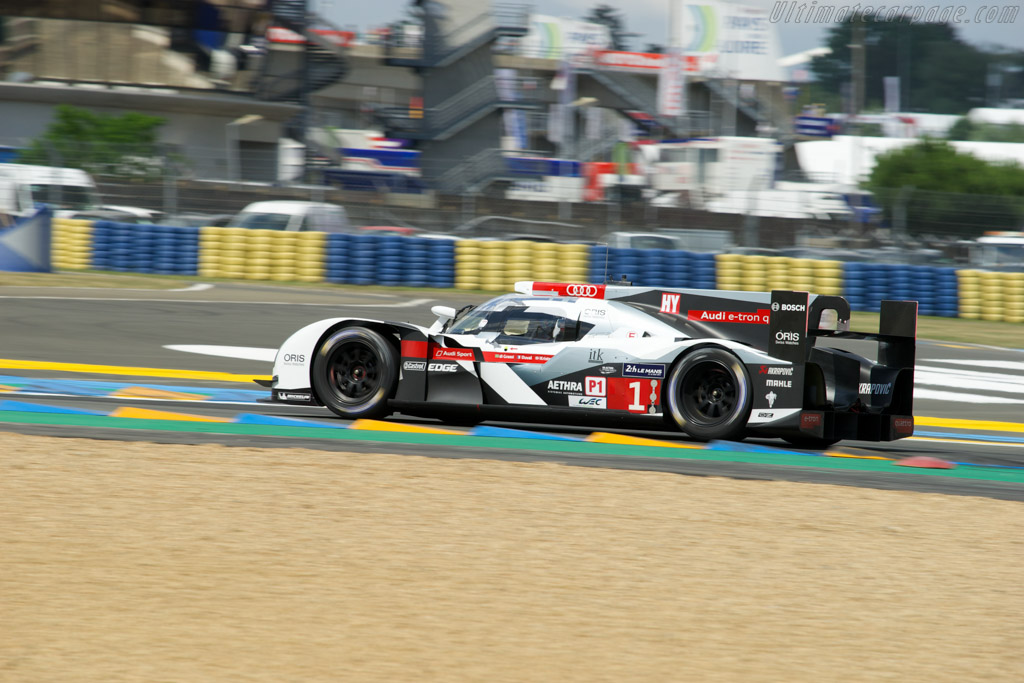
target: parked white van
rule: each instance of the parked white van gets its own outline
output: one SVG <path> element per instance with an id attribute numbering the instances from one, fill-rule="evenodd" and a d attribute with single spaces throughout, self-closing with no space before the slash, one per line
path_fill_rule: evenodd
<path id="1" fill-rule="evenodd" d="M 248 205 L 228 223 L 228 226 L 255 229 L 264 229 L 297 232 L 302 231 L 333 232 L 349 232 L 350 226 L 345 209 L 338 205 L 320 202 L 288 200 L 254 202 Z"/>
<path id="2" fill-rule="evenodd" d="M 56 216 L 67 216 L 77 211 L 93 210 L 99 207 L 100 199 L 95 182 L 87 172 L 77 169 L 33 165 L 0 163 L 0 212 L 16 216 L 31 215 L 38 204 L 45 204 L 54 210 Z"/>

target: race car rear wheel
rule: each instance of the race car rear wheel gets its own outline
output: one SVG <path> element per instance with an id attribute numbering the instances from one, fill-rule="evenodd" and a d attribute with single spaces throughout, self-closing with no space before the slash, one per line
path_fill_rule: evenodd
<path id="1" fill-rule="evenodd" d="M 387 404 L 397 381 L 397 360 L 394 348 L 381 334 L 363 327 L 348 327 L 336 331 L 324 341 L 317 352 L 313 366 L 313 386 L 322 403 L 336 414 L 346 418 L 383 417 L 390 413 Z"/>
<path id="2" fill-rule="evenodd" d="M 703 348 L 688 354 L 671 371 L 665 389 L 666 416 L 679 428 L 694 438 L 701 440 L 723 439 L 738 440 L 743 439 L 751 406 L 750 384 L 746 369 L 738 358 L 721 348 Z"/>

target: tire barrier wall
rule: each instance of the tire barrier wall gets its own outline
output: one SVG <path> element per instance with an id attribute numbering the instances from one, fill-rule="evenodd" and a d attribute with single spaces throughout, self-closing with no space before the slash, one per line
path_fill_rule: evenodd
<path id="1" fill-rule="evenodd" d="M 1020 323 L 1024 321 L 1024 272 L 992 272 L 972 270 L 956 271 L 960 290 L 959 303 L 959 317 L 963 318 Z"/>
<path id="2" fill-rule="evenodd" d="M 674 287 L 716 289 L 716 263 L 714 254 L 672 250 L 595 247 L 591 247 L 589 281 L 600 283 L 610 280 L 625 279 L 638 286 Z"/>
<path id="3" fill-rule="evenodd" d="M 388 235 L 364 235 L 328 234 L 326 244 L 326 280 L 333 283 L 346 284 L 449 288 L 454 285 L 456 268 L 455 241 Z"/>
<path id="4" fill-rule="evenodd" d="M 327 234 L 316 232 L 289 232 L 226 227 L 204 227 L 199 229 L 199 275 L 218 278 L 280 281 L 320 282 L 324 280 Z"/>
<path id="5" fill-rule="evenodd" d="M 844 288 L 843 262 L 838 261 L 752 255 L 718 254 L 716 258 L 717 268 L 717 288 L 725 290 L 754 291 L 768 291 L 774 289 L 786 289 L 830 295 L 842 295 Z"/>
<path id="6" fill-rule="evenodd" d="M 51 263 L 53 268 L 59 270 L 84 270 L 92 267 L 92 251 L 93 221 L 81 219 L 53 218 L 52 223 L 51 254 Z"/>
<path id="7" fill-rule="evenodd" d="M 462 240 L 455 243 L 455 273 L 454 284 L 456 288 L 492 291 L 511 291 L 515 282 L 523 280 L 586 282 L 589 278 L 588 245 L 524 241 L 490 241 Z"/>
<path id="8" fill-rule="evenodd" d="M 175 275 L 197 275 L 199 228 L 122 223 L 101 220 L 92 222 L 90 266 L 99 270 L 122 272 L 136 272 Z"/>
<path id="9" fill-rule="evenodd" d="M 843 267 L 844 287 L 843 295 L 849 300 L 852 309 L 877 312 L 883 299 L 905 300 L 911 299 L 919 301 L 919 314 L 929 316 L 957 317 L 959 290 L 956 268 L 860 263 L 845 263 Z"/>
<path id="10" fill-rule="evenodd" d="M 517 280 L 600 282 L 624 278 L 640 286 L 759 291 L 783 288 L 846 296 L 853 310 L 878 311 L 882 299 L 918 299 L 921 315 L 1024 323 L 1024 274 L 945 268 L 726 254 L 695 253 L 675 250 L 635 249 L 528 241 L 439 240 L 391 235 L 361 235 L 287 232 L 217 227 L 192 228 L 53 218 L 50 256 L 54 270 L 101 270 L 238 279 L 443 288 L 509 292 Z"/>

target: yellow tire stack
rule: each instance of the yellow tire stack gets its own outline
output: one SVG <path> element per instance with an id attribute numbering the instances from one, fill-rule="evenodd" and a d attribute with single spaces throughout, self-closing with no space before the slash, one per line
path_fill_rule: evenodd
<path id="1" fill-rule="evenodd" d="M 221 227 L 208 226 L 200 228 L 199 247 L 199 264 L 198 275 L 205 277 L 218 278 L 223 277 L 221 269 L 221 252 L 225 235 Z"/>
<path id="2" fill-rule="evenodd" d="M 789 267 L 790 277 L 790 289 L 797 291 L 801 291 L 814 292 L 815 282 L 815 261 L 812 259 L 793 258 Z"/>
<path id="3" fill-rule="evenodd" d="M 275 251 L 276 241 L 274 235 L 279 231 L 267 230 L 248 230 L 245 236 L 246 252 L 245 262 L 243 266 L 243 278 L 251 280 L 269 280 L 271 275 L 271 260 Z"/>
<path id="4" fill-rule="evenodd" d="M 967 269 L 957 271 L 959 304 L 959 317 L 967 319 L 980 319 L 982 312 L 982 302 L 981 271 Z"/>
<path id="5" fill-rule="evenodd" d="M 510 291 L 515 281 L 526 281 L 535 279 L 534 252 L 535 242 L 524 240 L 504 242 L 505 262 L 505 276 L 502 284 L 498 287 L 498 291 L 506 290 Z"/>
<path id="6" fill-rule="evenodd" d="M 1024 322 L 1024 273 L 1004 273 L 1004 296 L 1006 311 L 1004 319 L 1007 322 L 1020 323 Z"/>
<path id="7" fill-rule="evenodd" d="M 298 251 L 299 233 L 280 231 L 274 231 L 273 239 L 273 250 L 270 256 L 270 279 L 279 282 L 295 281 L 299 275 L 296 269 Z"/>
<path id="8" fill-rule="evenodd" d="M 327 240 L 327 234 L 322 232 L 305 232 L 297 234 L 295 270 L 297 274 L 297 279 L 302 282 L 322 282 L 324 278 Z"/>
<path id="9" fill-rule="evenodd" d="M 233 279 L 243 279 L 248 258 L 248 238 L 250 230 L 243 228 L 223 227 L 220 255 L 220 269 L 222 277 Z"/>
<path id="10" fill-rule="evenodd" d="M 480 271 L 481 257 L 481 242 L 474 240 L 462 240 L 455 243 L 455 287 L 459 289 L 476 290 L 481 289 Z"/>
<path id="11" fill-rule="evenodd" d="M 1003 321 L 1005 313 L 1004 288 L 1003 273 L 981 271 L 980 276 L 981 292 L 981 319 L 988 321 Z"/>
<path id="12" fill-rule="evenodd" d="M 817 294 L 830 295 L 842 295 L 843 291 L 843 275 L 842 262 L 829 260 L 816 260 L 813 262 L 814 278 L 814 287 L 810 291 Z"/>
<path id="13" fill-rule="evenodd" d="M 765 271 L 766 275 L 765 290 L 768 291 L 775 289 L 784 290 L 791 290 L 792 272 L 791 273 L 793 259 L 789 257 L 770 257 L 766 259 Z"/>
<path id="14" fill-rule="evenodd" d="M 741 289 L 744 291 L 765 291 L 766 287 L 767 278 L 766 257 L 759 255 L 743 255 L 741 278 Z"/>
<path id="15" fill-rule="evenodd" d="M 480 288 L 486 291 L 503 291 L 509 288 L 509 278 L 506 266 L 506 247 L 509 242 L 501 241 L 481 241 L 480 246 L 480 263 L 479 274 Z"/>
<path id="16" fill-rule="evenodd" d="M 84 219 L 52 218 L 51 265 L 54 270 L 83 270 L 91 268 L 93 221 Z"/>
<path id="17" fill-rule="evenodd" d="M 547 276 L 541 278 L 537 274 L 549 272 L 550 260 L 553 254 L 555 261 L 556 281 L 566 282 L 585 283 L 589 282 L 589 246 L 582 244 L 571 244 L 537 243 L 535 247 L 535 280 L 548 280 Z"/>
<path id="18" fill-rule="evenodd" d="M 718 254 L 715 256 L 716 264 L 716 289 L 733 291 L 741 289 L 742 279 L 741 275 L 743 266 L 743 256 L 735 254 Z"/>
<path id="19" fill-rule="evenodd" d="M 566 279 L 566 273 L 575 272 L 575 268 L 568 267 L 567 261 L 576 259 L 575 252 L 562 249 L 566 247 L 584 246 L 582 245 L 566 245 L 554 243 L 533 243 L 532 248 L 531 264 L 529 277 L 517 279 L 524 280 L 555 282 L 560 281 L 575 281 Z M 583 261 L 586 263 L 586 256 Z M 567 265 L 563 269 L 563 264 Z"/>

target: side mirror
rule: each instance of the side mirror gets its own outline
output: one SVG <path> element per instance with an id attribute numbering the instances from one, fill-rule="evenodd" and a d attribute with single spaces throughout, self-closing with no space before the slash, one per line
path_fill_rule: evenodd
<path id="1" fill-rule="evenodd" d="M 431 308 L 431 312 L 437 316 L 437 320 L 432 324 L 428 330 L 428 334 L 437 334 L 442 332 L 450 321 L 454 319 L 457 313 L 455 309 L 451 307 L 438 305 Z"/>
<path id="2" fill-rule="evenodd" d="M 431 312 L 439 318 L 445 321 L 453 319 L 456 315 L 456 310 L 451 307 L 438 305 L 431 308 Z"/>

